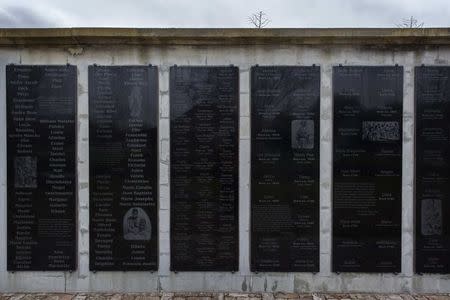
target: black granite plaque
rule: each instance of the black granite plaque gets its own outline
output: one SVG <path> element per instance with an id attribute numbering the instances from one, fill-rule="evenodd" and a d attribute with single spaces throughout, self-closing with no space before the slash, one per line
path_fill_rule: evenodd
<path id="1" fill-rule="evenodd" d="M 76 153 L 76 122 L 77 74 L 76 67 L 68 65 L 59 66 L 43 65 L 39 66 L 9 65 L 6 69 L 7 107 L 7 212 L 8 238 L 7 269 L 11 271 L 35 271 L 72 270 L 76 269 Z"/>
<path id="2" fill-rule="evenodd" d="M 171 271 L 237 271 L 239 266 L 238 245 L 238 195 L 239 187 L 238 178 L 239 94 L 239 79 L 237 67 L 175 67 L 170 69 L 170 109 L 171 121 L 170 128 L 171 150 L 170 185 L 171 189 Z"/>
<path id="3" fill-rule="evenodd" d="M 450 67 L 424 67 L 415 68 L 416 129 L 416 201 L 416 226 L 415 230 L 416 236 L 415 271 L 419 273 L 450 273 L 450 149 Z"/>
<path id="4" fill-rule="evenodd" d="M 362 67 L 340 67 L 333 67 L 334 132 L 333 137 L 334 143 L 333 154 L 334 158 L 333 177 L 333 252 L 332 263 L 334 272 L 387 272 L 396 273 L 401 271 L 401 212 L 402 128 L 403 68 L 398 66 Z"/>
<path id="5" fill-rule="evenodd" d="M 278 66 L 252 67 L 251 78 L 251 246 L 251 270 L 255 272 L 275 271 L 292 272 L 319 272 L 319 181 L 320 107 L 320 67 Z"/>
<path id="6" fill-rule="evenodd" d="M 146 66 L 89 66 L 89 132 L 90 182 L 90 269 L 98 271 L 133 271 L 158 270 L 158 171 L 158 73 L 156 67 Z"/>

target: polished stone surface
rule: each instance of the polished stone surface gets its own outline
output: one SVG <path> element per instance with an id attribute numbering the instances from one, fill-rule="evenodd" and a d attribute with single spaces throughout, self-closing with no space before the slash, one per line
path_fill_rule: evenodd
<path id="1" fill-rule="evenodd" d="M 384 272 L 397 273 L 401 271 L 401 226 L 402 204 L 402 130 L 403 92 L 403 68 L 399 66 L 374 67 L 360 66 L 339 66 L 333 68 L 333 101 L 334 105 L 333 154 L 333 235 L 332 264 L 334 272 Z"/>
<path id="2" fill-rule="evenodd" d="M 239 97 L 239 78 L 238 67 L 179 67 L 175 66 L 170 69 L 170 145 L 171 241 L 171 271 L 234 271 L 238 270 L 239 254 L 239 215 Z"/>
<path id="3" fill-rule="evenodd" d="M 141 271 L 158 269 L 158 117 L 158 72 L 156 67 L 148 66 L 89 66 L 89 113 L 90 209 L 90 270 L 99 271 Z"/>
<path id="4" fill-rule="evenodd" d="M 291 66 L 254 66 L 251 71 L 251 236 L 251 270 L 255 272 L 273 271 L 282 272 L 319 272 L 319 193 L 320 95 L 320 68 L 313 66 L 309 67 Z"/>
<path id="5" fill-rule="evenodd" d="M 8 211 L 7 216 L 8 230 L 7 269 L 13 271 L 76 270 L 76 143 L 77 70 L 75 66 L 65 65 L 7 65 L 6 70 L 7 134 L 7 197 Z"/>
<path id="6" fill-rule="evenodd" d="M 420 273 L 450 273 L 450 157 L 450 67 L 435 67 L 424 66 L 415 68 L 416 132 L 416 206 L 416 226 L 415 231 L 416 235 L 415 272 Z"/>

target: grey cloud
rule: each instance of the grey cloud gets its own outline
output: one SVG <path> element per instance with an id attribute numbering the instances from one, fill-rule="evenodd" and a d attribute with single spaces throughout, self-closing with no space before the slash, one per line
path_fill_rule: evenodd
<path id="1" fill-rule="evenodd" d="M 0 10 L 0 26 L 3 27 L 53 27 L 58 26 L 57 22 L 52 21 L 48 16 L 44 16 L 39 14 L 35 11 L 27 7 L 23 6 L 10 6 Z"/>

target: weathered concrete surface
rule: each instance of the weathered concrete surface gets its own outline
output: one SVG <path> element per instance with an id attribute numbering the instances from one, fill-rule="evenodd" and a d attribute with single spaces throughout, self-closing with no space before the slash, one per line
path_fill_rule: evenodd
<path id="1" fill-rule="evenodd" d="M 265 29 L 233 28 L 224 29 L 200 28 L 169 28 L 165 29 L 157 28 L 62 28 L 22 29 L 0 29 L 0 45 L 101 45 L 110 44 L 121 45 L 125 44 L 144 45 L 268 45 L 324 45 L 328 44 L 375 45 L 439 45 L 450 44 L 450 28 L 427 28 L 411 29 L 389 28 L 269 28 Z"/>
<path id="2" fill-rule="evenodd" d="M 315 293 L 309 294 L 287 293 L 277 292 L 279 293 L 137 293 L 123 294 L 105 293 L 101 294 L 71 293 L 43 293 L 27 294 L 23 293 L 11 294 L 0 294 L 0 300 L 29 300 L 33 299 L 42 300 L 103 300 L 109 299 L 114 300 L 348 300 L 352 299 L 371 300 L 441 300 L 450 299 L 450 294 L 369 294 L 365 293 L 355 294 L 333 294 Z"/>

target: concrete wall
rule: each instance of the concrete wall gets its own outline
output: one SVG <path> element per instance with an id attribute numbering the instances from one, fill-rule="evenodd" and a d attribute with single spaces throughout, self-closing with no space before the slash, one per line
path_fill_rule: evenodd
<path id="1" fill-rule="evenodd" d="M 450 46 L 374 47 L 367 46 L 325 45 L 310 46 L 306 45 L 281 46 L 277 45 L 243 46 L 170 46 L 166 45 L 154 46 L 118 46 L 107 45 L 72 48 L 58 47 L 41 47 L 0 48 L 0 291 L 209 291 L 293 291 L 297 292 L 320 291 L 433 292 L 450 292 L 450 275 L 415 275 L 413 271 L 414 215 L 413 197 L 414 145 L 414 67 L 422 64 L 437 65 L 450 65 Z M 21 64 L 72 64 L 78 66 L 78 269 L 74 272 L 6 272 L 6 160 L 5 65 L 10 63 Z M 402 272 L 398 274 L 366 274 L 346 273 L 336 274 L 331 272 L 331 246 L 332 216 L 331 212 L 332 160 L 332 66 L 339 64 L 348 65 L 391 65 L 398 64 L 404 67 L 403 161 L 402 212 Z M 89 203 L 88 168 L 89 164 L 88 147 L 88 65 L 94 64 L 103 65 L 153 64 L 159 67 L 159 96 L 160 206 L 159 210 L 160 264 L 158 272 L 100 272 L 94 273 L 89 271 Z M 306 273 L 251 273 L 249 268 L 250 164 L 250 134 L 249 75 L 250 67 L 255 64 L 266 65 L 317 65 L 321 66 L 320 182 L 320 272 L 316 274 Z M 239 271 L 235 273 L 217 272 L 184 272 L 174 273 L 169 271 L 170 246 L 169 155 L 169 67 L 175 65 L 234 65 L 239 67 L 240 73 L 240 213 L 240 250 Z"/>

